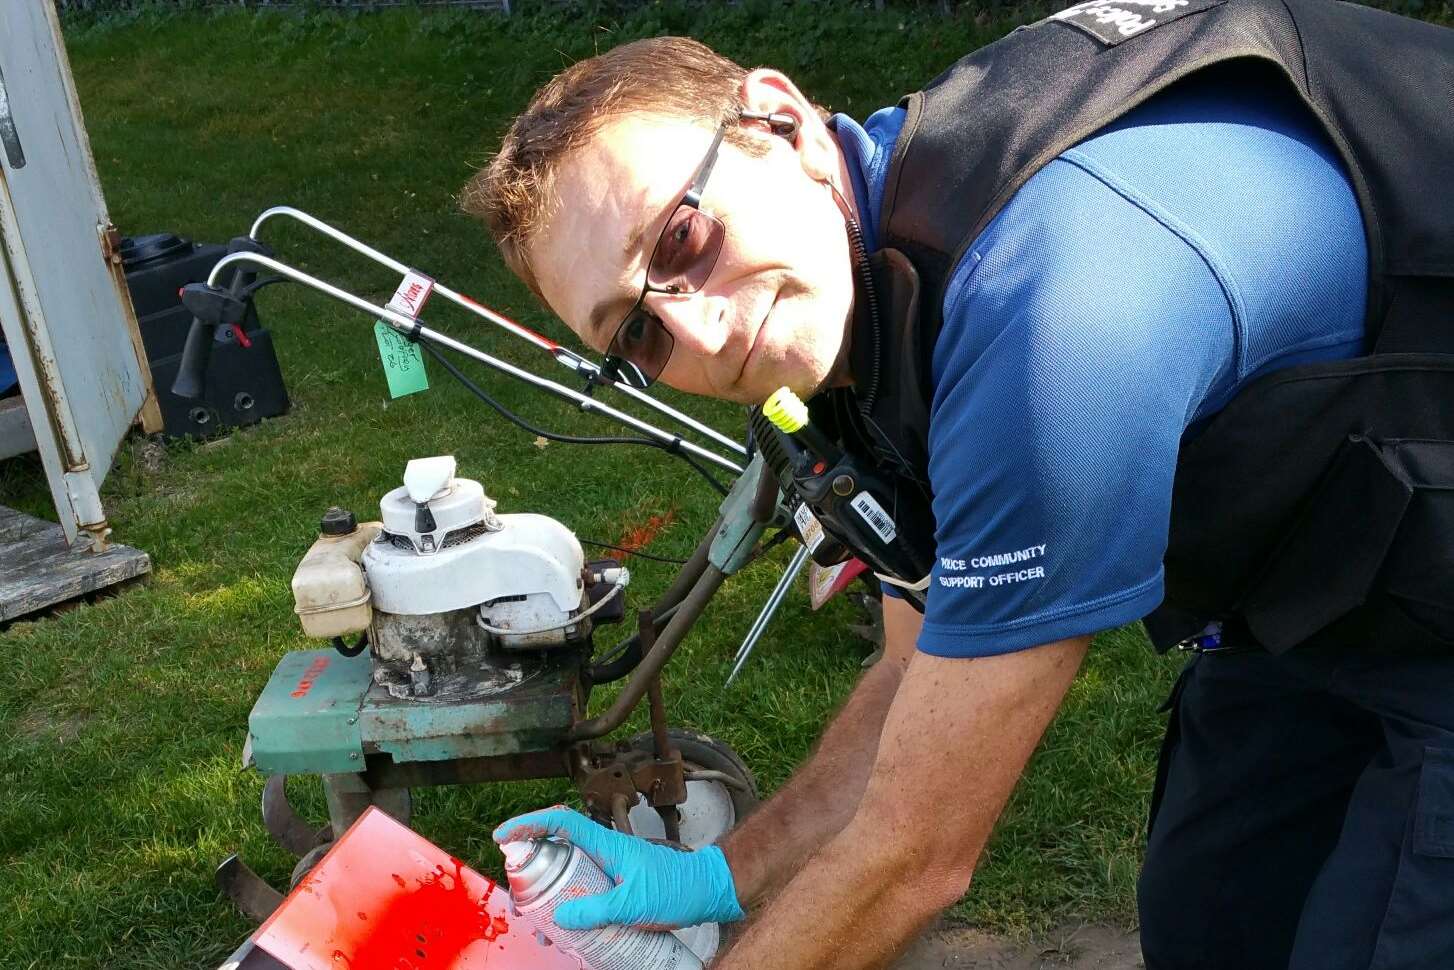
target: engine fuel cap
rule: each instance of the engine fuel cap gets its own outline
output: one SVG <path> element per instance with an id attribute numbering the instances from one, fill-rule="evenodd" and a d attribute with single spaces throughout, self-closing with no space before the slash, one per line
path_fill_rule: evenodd
<path id="1" fill-rule="evenodd" d="M 357 530 L 357 522 L 354 512 L 335 506 L 329 508 L 324 514 L 321 520 L 320 527 L 321 534 L 327 536 L 342 536 L 351 534 Z"/>

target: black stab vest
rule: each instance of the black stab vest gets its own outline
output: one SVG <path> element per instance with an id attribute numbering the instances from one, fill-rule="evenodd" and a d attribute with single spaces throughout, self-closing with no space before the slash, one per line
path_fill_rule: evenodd
<path id="1" fill-rule="evenodd" d="M 1222 620 L 1274 652 L 1315 636 L 1454 647 L 1454 30 L 1335 0 L 1090 0 L 1024 28 L 963 58 L 922 91 L 905 98 L 906 119 L 888 172 L 872 271 L 880 318 L 871 320 L 858 299 L 850 351 L 856 387 L 824 397 L 842 435 L 923 493 L 928 484 L 929 366 L 948 277 L 967 247 L 1028 179 L 1056 156 L 1177 82 L 1203 69 L 1244 72 L 1262 83 L 1290 86 L 1323 127 L 1352 177 L 1369 244 L 1368 355 L 1350 361 L 1294 366 L 1257 379 L 1181 446 L 1175 478 L 1166 565 L 1166 601 L 1145 623 L 1160 649 L 1195 634 L 1210 620 Z"/>

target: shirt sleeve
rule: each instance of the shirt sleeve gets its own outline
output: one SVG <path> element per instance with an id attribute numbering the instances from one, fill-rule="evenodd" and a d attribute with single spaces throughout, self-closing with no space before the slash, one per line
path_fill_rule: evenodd
<path id="1" fill-rule="evenodd" d="M 1172 483 L 1181 437 L 1198 404 L 1236 358 L 1235 302 L 1210 255 L 1175 221 L 1062 157 L 1038 172 L 966 252 L 946 292 L 944 324 L 935 348 L 929 444 L 938 558 L 931 577 L 919 649 L 940 656 L 980 656 L 1006 653 L 1138 620 L 1161 602 Z"/>

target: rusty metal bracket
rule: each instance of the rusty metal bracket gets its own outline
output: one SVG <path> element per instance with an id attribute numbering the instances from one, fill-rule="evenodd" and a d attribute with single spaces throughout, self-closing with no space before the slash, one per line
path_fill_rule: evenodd
<path id="1" fill-rule="evenodd" d="M 654 758 L 636 766 L 631 775 L 636 790 L 642 794 L 652 806 L 658 808 L 679 806 L 687 801 L 687 793 L 684 764 L 680 753 L 674 752 L 668 759 Z"/>
<path id="2" fill-rule="evenodd" d="M 151 368 L 142 337 L 126 275 L 122 250 L 122 235 L 115 225 L 108 221 L 97 226 L 97 231 L 101 254 L 123 310 L 133 349 L 138 361 L 147 392 L 139 410 L 137 419 L 145 433 L 156 433 L 162 431 L 164 423 L 152 378 Z"/>
<path id="3" fill-rule="evenodd" d="M 644 797 L 653 808 L 671 808 L 683 804 L 687 800 L 686 774 L 681 754 L 674 752 L 670 759 L 655 758 L 648 752 L 629 748 L 622 745 L 591 757 L 590 764 L 578 779 L 578 787 L 589 810 L 600 817 L 612 817 L 618 798 L 625 797 L 628 807 Z"/>
<path id="4" fill-rule="evenodd" d="M 636 797 L 635 785 L 631 778 L 631 774 L 624 761 L 625 752 L 618 752 L 603 759 L 594 757 L 590 758 L 590 766 L 584 770 L 576 780 L 578 788 L 589 811 L 599 818 L 613 817 L 617 795 L 626 795 L 632 799 Z"/>
<path id="5" fill-rule="evenodd" d="M 101 242 L 102 258 L 109 263 L 119 265 L 123 263 L 124 259 L 121 251 L 122 235 L 115 225 L 109 222 L 97 228 Z"/>

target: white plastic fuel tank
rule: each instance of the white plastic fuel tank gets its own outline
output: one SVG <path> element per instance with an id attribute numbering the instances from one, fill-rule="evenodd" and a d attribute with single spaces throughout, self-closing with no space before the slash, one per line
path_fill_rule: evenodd
<path id="1" fill-rule="evenodd" d="M 360 565 L 363 552 L 383 528 L 380 522 L 362 523 L 346 534 L 321 534 L 306 554 L 295 571 L 292 581 L 295 609 L 305 632 L 311 637 L 329 638 L 363 632 L 372 623 L 371 594 Z"/>

